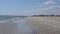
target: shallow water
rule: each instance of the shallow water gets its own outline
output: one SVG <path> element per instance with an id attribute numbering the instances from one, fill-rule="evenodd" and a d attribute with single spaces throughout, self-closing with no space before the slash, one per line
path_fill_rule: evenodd
<path id="1" fill-rule="evenodd" d="M 13 22 L 5 23 L 0 23 L 0 34 L 36 34 L 36 31 L 35 31 L 31 28 L 32 27 L 27 24 L 25 19 L 20 19 Z"/>

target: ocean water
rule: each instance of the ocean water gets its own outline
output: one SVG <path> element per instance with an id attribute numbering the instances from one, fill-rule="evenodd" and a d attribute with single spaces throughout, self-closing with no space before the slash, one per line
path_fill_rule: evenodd
<path id="1" fill-rule="evenodd" d="M 26 18 L 28 17 L 18 16 L 0 16 L 0 34 L 36 34 L 36 30 L 35 32 L 31 27 L 31 26 L 28 25 L 25 19 Z"/>
<path id="2" fill-rule="evenodd" d="M 19 16 L 5 16 L 1 15 L 0 18 L 0 23 L 8 22 L 13 21 L 20 19 L 23 19 L 27 17 Z"/>

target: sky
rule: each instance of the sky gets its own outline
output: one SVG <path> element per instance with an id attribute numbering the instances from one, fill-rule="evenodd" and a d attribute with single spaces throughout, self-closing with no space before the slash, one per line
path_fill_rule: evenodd
<path id="1" fill-rule="evenodd" d="M 0 15 L 34 15 L 47 14 L 52 14 L 57 15 L 55 14 L 60 14 L 60 0 L 0 0 Z"/>

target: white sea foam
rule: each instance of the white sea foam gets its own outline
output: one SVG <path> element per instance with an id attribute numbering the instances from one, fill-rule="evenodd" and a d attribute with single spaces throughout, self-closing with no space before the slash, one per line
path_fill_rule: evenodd
<path id="1" fill-rule="evenodd" d="M 20 20 L 22 18 L 10 18 L 12 19 L 2 20 L 1 19 L 0 23 L 8 23 L 8 22 L 12 23 L 17 20 Z"/>
<path id="2" fill-rule="evenodd" d="M 8 21 L 0 21 L 0 23 L 4 23 Z"/>
<path id="3" fill-rule="evenodd" d="M 0 23 L 5 23 L 15 21 L 17 19 L 11 18 L 13 19 L 4 20 L 0 21 Z"/>
<path id="4" fill-rule="evenodd" d="M 15 19 L 19 19 L 21 18 L 17 18 Z"/>

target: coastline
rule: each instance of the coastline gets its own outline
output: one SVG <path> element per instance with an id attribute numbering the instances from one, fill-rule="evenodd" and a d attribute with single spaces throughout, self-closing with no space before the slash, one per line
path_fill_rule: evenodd
<path id="1" fill-rule="evenodd" d="M 10 21 L 6 23 L 0 23 L 0 34 L 36 34 L 35 30 L 34 30 L 26 23 L 25 19 L 28 19 L 26 18 L 22 18 L 24 19 L 19 19 L 13 22 L 10 22 Z"/>
<path id="2" fill-rule="evenodd" d="M 26 19 L 28 24 L 32 26 L 31 27 L 37 31 L 37 34 L 60 34 L 60 17 L 31 17 L 27 19 Z"/>

